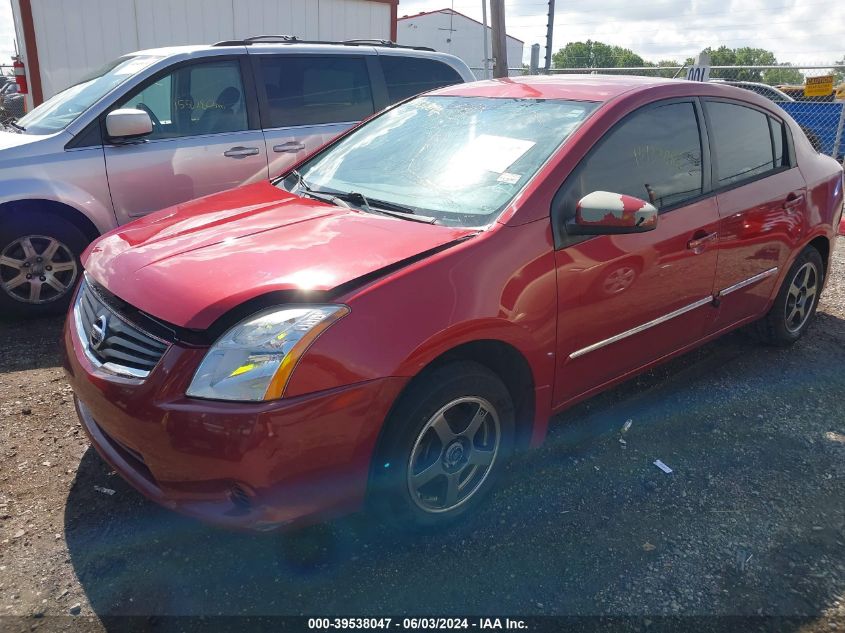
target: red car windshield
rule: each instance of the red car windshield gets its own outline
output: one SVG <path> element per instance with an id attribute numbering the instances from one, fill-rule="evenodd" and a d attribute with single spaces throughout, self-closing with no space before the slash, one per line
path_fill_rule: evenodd
<path id="1" fill-rule="evenodd" d="M 384 113 L 300 167 L 299 172 L 281 182 L 285 188 L 299 192 L 304 186 L 314 192 L 362 194 L 372 208 L 380 203 L 434 218 L 438 223 L 475 228 L 489 224 L 565 140 L 596 107 L 596 103 L 560 100 L 427 96 L 412 100 Z"/>

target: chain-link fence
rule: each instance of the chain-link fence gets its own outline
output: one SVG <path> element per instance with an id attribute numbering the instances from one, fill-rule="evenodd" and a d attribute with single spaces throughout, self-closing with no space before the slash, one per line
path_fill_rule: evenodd
<path id="1" fill-rule="evenodd" d="M 493 77 L 493 65 L 491 64 L 488 70 L 480 67 L 471 67 L 470 69 L 473 73 L 477 81 L 478 80 L 482 80 Z M 520 76 L 528 74 L 528 69 L 523 67 L 508 67 L 508 76 L 512 77 L 516 76 Z"/>
<path id="2" fill-rule="evenodd" d="M 811 65 L 805 66 L 778 65 L 774 66 L 711 66 L 709 81 L 729 84 L 760 94 L 776 103 L 793 117 L 802 128 L 816 149 L 845 163 L 845 66 L 831 65 Z M 578 68 L 552 68 L 552 74 L 596 74 L 633 75 L 674 78 L 686 78 L 687 66 L 645 66 L 592 69 Z"/>
<path id="3" fill-rule="evenodd" d="M 9 121 L 21 117 L 25 112 L 25 100 L 24 96 L 18 93 L 15 81 L 13 65 L 0 65 L 0 125 L 4 125 Z"/>

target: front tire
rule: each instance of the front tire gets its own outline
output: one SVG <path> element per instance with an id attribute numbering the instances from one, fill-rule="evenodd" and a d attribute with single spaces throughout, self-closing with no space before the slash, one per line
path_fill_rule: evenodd
<path id="1" fill-rule="evenodd" d="M 470 361 L 457 361 L 434 369 L 416 379 L 389 416 L 374 460 L 370 496 L 373 509 L 387 521 L 400 526 L 428 528 L 449 524 L 474 509 L 492 488 L 513 450 L 514 440 L 514 416 L 512 400 L 506 387 L 496 375 L 484 366 Z"/>
<path id="2" fill-rule="evenodd" d="M 767 344 L 784 347 L 792 345 L 805 334 L 815 315 L 824 281 L 824 264 L 821 256 L 815 248 L 808 246 L 798 256 L 785 277 L 774 303 L 768 314 L 757 322 L 757 332 L 760 339 Z"/>
<path id="3" fill-rule="evenodd" d="M 0 314 L 21 317 L 36 317 L 51 314 L 60 314 L 67 310 L 73 292 L 82 270 L 80 256 L 89 241 L 76 226 L 62 218 L 45 213 L 29 212 L 16 217 L 6 217 L 0 225 Z"/>

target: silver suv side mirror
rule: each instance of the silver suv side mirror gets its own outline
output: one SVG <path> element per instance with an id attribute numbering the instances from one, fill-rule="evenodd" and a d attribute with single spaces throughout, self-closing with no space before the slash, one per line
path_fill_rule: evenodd
<path id="1" fill-rule="evenodd" d="M 110 112 L 106 117 L 106 128 L 109 137 L 115 139 L 125 139 L 138 138 L 150 134 L 153 129 L 152 121 L 147 112 L 137 109 L 120 109 Z"/>

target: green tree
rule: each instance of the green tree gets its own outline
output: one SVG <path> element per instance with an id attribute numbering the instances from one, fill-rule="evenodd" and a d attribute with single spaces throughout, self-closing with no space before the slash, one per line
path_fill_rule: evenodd
<path id="1" fill-rule="evenodd" d="M 805 80 L 804 76 L 800 71 L 793 67 L 789 63 L 781 64 L 782 68 L 774 69 L 768 69 L 763 71 L 763 82 L 770 85 L 802 85 Z"/>
<path id="2" fill-rule="evenodd" d="M 656 70 L 652 72 L 648 72 L 649 76 L 654 76 L 668 78 L 681 77 L 683 71 L 679 72 L 678 68 L 684 65 L 675 60 L 661 60 L 656 63 L 649 62 L 645 62 L 645 66 L 652 66 L 656 68 Z"/>
<path id="3" fill-rule="evenodd" d="M 834 70 L 834 83 L 837 84 L 845 81 L 845 71 L 841 68 Z M 842 57 L 844 58 L 834 63 L 838 66 L 845 66 L 845 56 Z"/>
<path id="4" fill-rule="evenodd" d="M 749 47 L 731 48 L 723 45 L 716 49 L 706 48 L 705 52 L 709 53 L 712 66 L 740 66 L 773 65 L 778 63 L 775 56 L 772 52 L 765 49 Z M 764 71 L 746 69 L 713 69 L 710 74 L 710 78 L 719 78 L 728 80 L 764 82 Z M 685 63 L 690 66 L 694 63 L 693 58 L 688 58 Z"/>
<path id="5" fill-rule="evenodd" d="M 588 40 L 584 42 L 570 42 L 553 55 L 553 67 L 558 68 L 595 68 L 634 67 L 646 65 L 642 57 L 628 49 L 618 46 Z"/>

